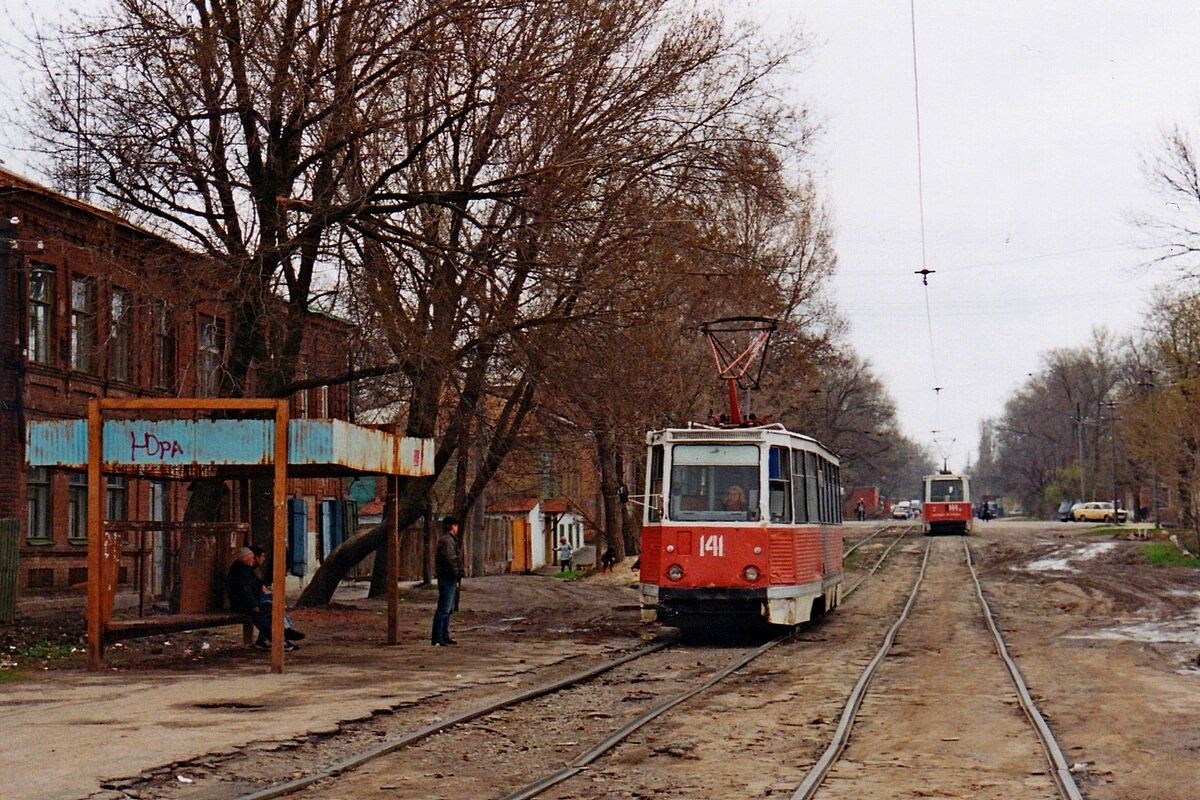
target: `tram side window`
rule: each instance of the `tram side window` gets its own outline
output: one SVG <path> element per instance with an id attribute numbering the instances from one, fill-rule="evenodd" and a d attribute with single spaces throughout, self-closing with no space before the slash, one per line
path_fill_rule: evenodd
<path id="1" fill-rule="evenodd" d="M 808 522 L 820 522 L 818 496 L 818 477 L 817 472 L 818 458 L 816 454 L 809 452 L 805 454 L 806 467 L 805 472 L 807 511 Z"/>
<path id="2" fill-rule="evenodd" d="M 822 458 L 818 456 L 816 473 L 818 501 L 818 519 L 823 523 L 829 522 L 828 474 L 828 463 Z"/>
<path id="3" fill-rule="evenodd" d="M 664 447 L 660 445 L 654 445 L 651 450 L 647 481 L 647 492 L 646 501 L 648 521 L 653 522 L 661 521 L 663 501 L 662 495 L 664 466 Z"/>
<path id="4" fill-rule="evenodd" d="M 805 460 L 805 451 L 797 450 L 792 454 L 793 468 L 793 479 L 792 483 L 793 495 L 793 506 L 795 510 L 795 522 L 810 522 L 806 497 Z"/>
<path id="5" fill-rule="evenodd" d="M 833 511 L 833 522 L 839 524 L 843 522 L 843 513 L 842 492 L 840 478 L 840 467 L 831 465 L 832 482 L 831 485 L 831 494 L 832 498 L 831 507 Z"/>
<path id="6" fill-rule="evenodd" d="M 770 448 L 769 459 L 769 501 L 770 519 L 775 522 L 792 522 L 791 505 L 791 479 L 790 450 L 784 447 L 774 446 Z"/>

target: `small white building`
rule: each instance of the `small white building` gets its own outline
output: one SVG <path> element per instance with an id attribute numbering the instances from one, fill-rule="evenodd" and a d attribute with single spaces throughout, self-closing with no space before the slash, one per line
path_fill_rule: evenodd
<path id="1" fill-rule="evenodd" d="M 511 532 L 509 572 L 530 572 L 544 567 L 558 565 L 558 543 L 565 537 L 575 553 L 584 549 L 584 519 L 582 515 L 569 509 L 564 501 L 557 499 L 544 499 L 529 497 L 489 503 L 484 512 L 488 527 L 503 526 Z M 594 555 L 589 561 L 594 564 Z"/>

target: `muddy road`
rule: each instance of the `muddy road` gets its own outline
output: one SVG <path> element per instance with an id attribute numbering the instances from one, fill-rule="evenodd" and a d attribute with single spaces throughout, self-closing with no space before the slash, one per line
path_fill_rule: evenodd
<path id="1" fill-rule="evenodd" d="M 790 797 L 829 742 L 846 698 L 907 599 L 927 544 L 931 546 L 925 582 L 867 694 L 847 748 L 815 797 L 877 799 L 911 797 L 1057 798 L 1047 763 L 986 632 L 958 537 L 926 538 L 917 533 L 899 542 L 882 568 L 832 614 L 644 726 L 542 796 L 554 798 L 659 798 Z M 1011 654 L 1066 756 L 1082 796 L 1095 800 L 1194 800 L 1200 752 L 1200 571 L 1148 565 L 1140 542 L 1093 535 L 1091 526 L 992 522 L 969 538 L 980 580 Z M 656 629 L 637 623 L 631 573 L 627 569 L 565 585 L 548 578 L 500 577 L 467 581 L 462 612 L 455 619 L 456 648 L 428 648 L 425 637 L 432 597 L 418 590 L 405 595 L 412 619 L 404 647 L 357 652 L 354 616 L 378 614 L 365 599 L 332 611 L 299 611 L 312 643 L 294 661 L 352 658 L 386 672 L 392 685 L 407 683 L 404 702 L 381 703 L 376 712 L 306 736 L 264 737 L 111 779 L 87 797 L 239 798 L 315 772 L 443 718 L 645 645 Z M 586 682 L 473 719 L 289 795 L 294 797 L 503 798 L 566 764 L 636 716 L 700 681 L 760 642 L 727 641 L 673 646 L 622 665 Z M 123 654 L 125 668 L 160 677 L 189 667 L 146 642 Z M 214 642 L 205 668 L 216 678 L 253 657 L 231 642 Z M 847 571 L 852 584 L 891 540 L 881 537 L 856 551 Z M 867 527 L 847 526 L 847 541 L 863 536 Z"/>

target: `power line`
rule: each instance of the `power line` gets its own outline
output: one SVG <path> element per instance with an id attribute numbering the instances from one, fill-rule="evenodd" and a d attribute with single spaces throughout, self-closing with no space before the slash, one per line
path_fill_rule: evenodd
<path id="1" fill-rule="evenodd" d="M 915 0 L 910 0 L 910 12 L 913 76 L 916 135 L 916 156 L 918 179 L 918 196 L 921 254 L 921 269 L 915 272 L 922 275 L 931 368 L 931 376 L 933 380 L 935 396 L 934 419 L 934 428 L 938 427 L 940 408 L 940 395 L 942 387 L 938 379 L 935 344 L 932 326 L 932 316 L 928 285 L 929 275 L 933 273 L 928 264 L 924 202 L 921 121 L 919 91 L 919 77 L 915 17 Z"/>

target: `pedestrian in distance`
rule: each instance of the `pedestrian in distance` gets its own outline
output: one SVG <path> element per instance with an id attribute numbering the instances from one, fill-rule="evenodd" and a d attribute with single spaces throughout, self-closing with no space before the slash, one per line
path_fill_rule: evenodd
<path id="1" fill-rule="evenodd" d="M 614 568 L 617 558 L 617 552 L 614 544 L 610 543 L 601 558 L 602 574 Z"/>
<path id="2" fill-rule="evenodd" d="M 431 642 L 433 646 L 453 645 L 457 642 L 450 637 L 450 617 L 456 609 L 461 580 L 466 575 L 462 551 L 459 539 L 460 521 L 456 518 L 448 515 L 442 519 L 442 532 L 437 545 L 435 557 L 435 572 L 438 585 L 438 602 L 433 621 Z"/>
<path id="3" fill-rule="evenodd" d="M 859 521 L 865 521 L 865 503 L 861 498 L 856 505 L 856 519 Z"/>
<path id="4" fill-rule="evenodd" d="M 559 547 L 559 556 L 560 568 L 562 572 L 567 572 L 571 570 L 573 557 L 573 549 L 566 537 L 561 537 Z"/>
<path id="5" fill-rule="evenodd" d="M 227 578 L 227 591 L 230 610 L 245 615 L 260 632 L 254 646 L 264 650 L 269 649 L 272 632 L 272 606 L 269 595 L 263 593 L 264 585 L 255 569 L 257 557 L 250 547 L 243 547 L 238 550 L 236 558 L 229 570 Z M 285 640 L 284 650 L 294 650 L 297 646 Z"/>

